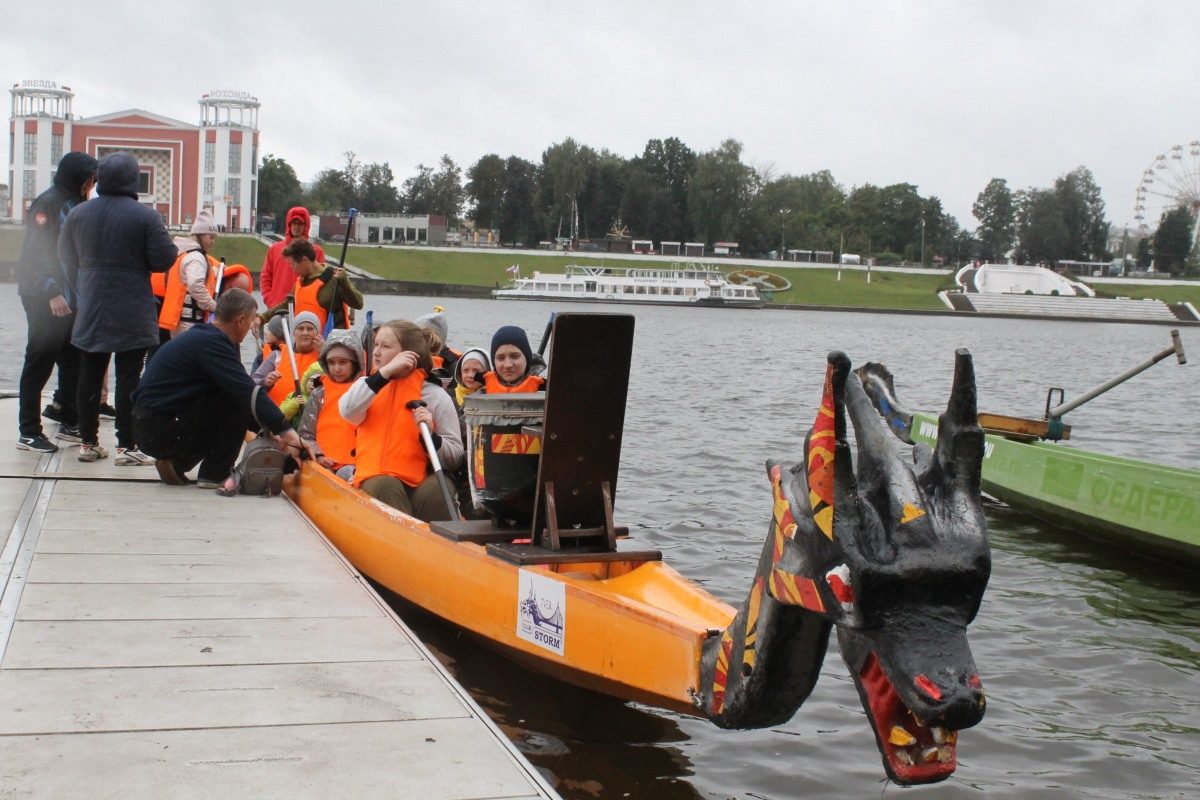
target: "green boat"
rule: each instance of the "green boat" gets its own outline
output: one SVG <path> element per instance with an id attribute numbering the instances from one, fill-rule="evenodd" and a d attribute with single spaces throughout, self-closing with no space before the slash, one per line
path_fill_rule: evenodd
<path id="1" fill-rule="evenodd" d="M 1130 549 L 1194 567 L 1200 566 L 1200 471 L 1091 452 L 1050 441 L 1041 441 L 1038 437 L 1067 438 L 1070 429 L 1061 425 L 1061 415 L 1145 368 L 1146 364 L 1071 403 L 1048 409 L 1046 420 L 1024 420 L 979 414 L 980 423 L 986 433 L 982 468 L 982 489 L 989 495 L 1040 520 Z M 867 364 L 857 370 L 868 394 L 894 434 L 906 443 L 936 446 L 938 418 L 931 414 L 906 412 L 896 397 L 892 376 L 882 364 Z M 1174 353 L 1185 363 L 1177 338 L 1175 348 L 1160 355 Z"/>

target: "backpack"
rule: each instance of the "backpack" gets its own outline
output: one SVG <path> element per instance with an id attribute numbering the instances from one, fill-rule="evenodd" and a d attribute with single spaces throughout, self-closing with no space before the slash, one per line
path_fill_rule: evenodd
<path id="1" fill-rule="evenodd" d="M 230 491 L 222 490 L 223 494 L 231 495 L 235 493 L 268 497 L 280 494 L 282 490 L 282 480 L 288 455 L 279 449 L 278 444 L 258 418 L 256 411 L 256 402 L 260 387 L 256 386 L 251 396 L 251 411 L 260 428 L 259 434 L 244 446 L 242 456 L 233 469 L 231 475 L 237 487 Z"/>

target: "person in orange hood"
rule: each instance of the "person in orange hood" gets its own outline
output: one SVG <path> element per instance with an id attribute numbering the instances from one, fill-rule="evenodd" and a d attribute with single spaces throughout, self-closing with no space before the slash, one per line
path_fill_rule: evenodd
<path id="1" fill-rule="evenodd" d="M 284 301 L 299 277 L 283 254 L 283 249 L 295 239 L 308 239 L 311 222 L 308 210 L 298 206 L 288 210 L 285 220 L 285 239 L 271 245 L 265 257 L 260 276 L 260 290 L 266 306 L 270 308 Z M 325 256 L 322 248 L 314 243 L 318 263 L 325 263 Z"/>

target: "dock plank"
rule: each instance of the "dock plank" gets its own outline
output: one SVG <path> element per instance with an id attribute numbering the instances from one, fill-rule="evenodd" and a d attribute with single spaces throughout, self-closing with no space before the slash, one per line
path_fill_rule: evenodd
<path id="1" fill-rule="evenodd" d="M 151 582 L 192 582 L 215 583 L 278 582 L 291 580 L 300 575 L 313 582 L 337 581 L 344 576 L 344 568 L 326 554 L 272 555 L 258 554 L 252 559 L 236 555 L 212 554 L 181 554 L 37 553 L 29 570 L 29 581 L 33 583 L 60 582 L 121 582 L 128 583 Z"/>
<path id="2" fill-rule="evenodd" d="M 0 670 L 0 696 L 20 698 L 19 705 L 0 705 L 0 729 L 9 734 L 45 734 L 79 732 L 113 732 L 148 728 L 171 729 L 313 724 L 467 717 L 467 706 L 442 688 L 438 675 L 428 671 L 410 671 L 395 662 L 350 662 L 333 664 L 248 665 L 135 669 L 29 670 Z"/>
<path id="3" fill-rule="evenodd" d="M 379 635 L 381 626 L 390 622 L 373 618 L 352 618 L 141 620 L 119 621 L 16 621 L 1 667 L 8 669 L 60 669 L 208 665 L 246 663 L 252 664 L 410 660 L 420 657 L 404 637 Z"/>
<path id="4" fill-rule="evenodd" d="M 182 800 L 200 797 L 258 798 L 262 800 L 342 797 L 360 800 L 479 800 L 545 797 L 505 750 L 480 741 L 474 720 L 464 719 L 399 722 L 117 733 L 0 736 L 0 782 L 11 797 L 27 800 L 59 800 L 70 797 Z M 56 765 L 52 770 L 37 767 L 45 763 Z"/>
<path id="5" fill-rule="evenodd" d="M 347 575 L 341 579 L 346 585 L 339 590 L 328 584 L 324 587 L 330 591 L 314 592 L 311 583 L 301 580 L 284 583 L 148 583 L 134 584 L 88 583 L 32 584 L 26 586 L 17 620 L 111 620 L 220 618 L 225 619 L 260 618 L 382 616 L 383 610 L 355 585 L 356 579 Z"/>

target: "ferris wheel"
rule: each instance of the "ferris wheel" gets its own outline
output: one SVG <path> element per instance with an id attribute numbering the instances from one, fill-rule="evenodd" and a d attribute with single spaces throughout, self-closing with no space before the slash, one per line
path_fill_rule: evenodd
<path id="1" fill-rule="evenodd" d="M 1142 235 L 1149 235 L 1157 226 L 1163 214 L 1180 206 L 1189 208 L 1200 230 L 1200 139 L 1187 145 L 1176 145 L 1156 157 L 1145 171 L 1136 191 L 1134 216 Z"/>

